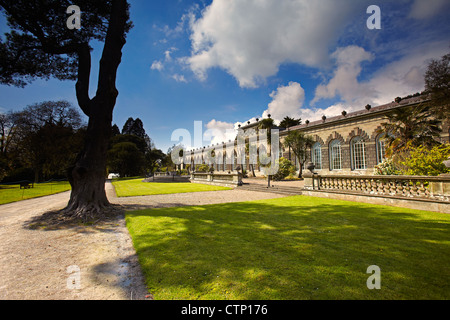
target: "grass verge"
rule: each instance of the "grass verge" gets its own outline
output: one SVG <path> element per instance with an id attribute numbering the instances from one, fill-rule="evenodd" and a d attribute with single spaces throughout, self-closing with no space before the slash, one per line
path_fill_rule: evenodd
<path id="1" fill-rule="evenodd" d="M 252 299 L 256 300 L 339 299 L 450 299 L 450 215 L 408 209 L 302 196 L 238 203 L 136 211 L 127 213 L 126 222 L 146 278 L 147 286 L 156 299 Z M 381 270 L 381 290 L 369 290 L 366 283 L 371 274 L 366 274 L 370 265 L 377 265 Z"/>
<path id="2" fill-rule="evenodd" d="M 70 182 L 64 181 L 59 181 L 57 182 L 53 182 L 34 184 L 34 188 L 26 189 L 20 189 L 20 185 L 0 185 L 0 204 L 4 204 L 23 200 L 33 198 L 45 196 L 71 190 Z"/>
<path id="3" fill-rule="evenodd" d="M 148 183 L 142 182 L 143 178 L 134 178 L 132 179 L 119 179 L 112 182 L 115 188 L 118 197 L 142 196 L 149 195 L 164 194 L 183 193 L 194 192 L 209 191 L 230 190 L 230 188 L 225 187 L 201 184 L 193 183 L 160 183 L 150 182 Z"/>

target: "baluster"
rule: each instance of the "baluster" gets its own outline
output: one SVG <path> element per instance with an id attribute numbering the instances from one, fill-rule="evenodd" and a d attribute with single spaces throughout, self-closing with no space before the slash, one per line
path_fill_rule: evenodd
<path id="1" fill-rule="evenodd" d="M 370 180 L 369 178 L 369 192 L 370 194 L 374 194 L 375 193 L 376 185 L 375 181 L 372 177 Z"/>
<path id="2" fill-rule="evenodd" d="M 365 193 L 366 193 L 367 189 L 367 180 L 364 178 L 362 178 L 361 181 L 361 191 Z"/>
<path id="3" fill-rule="evenodd" d="M 374 181 L 376 182 L 376 188 L 375 190 L 377 195 L 378 194 L 382 194 L 383 192 L 383 180 L 379 179 L 378 179 Z"/>
<path id="4" fill-rule="evenodd" d="M 428 181 L 424 181 L 424 191 L 425 197 L 430 198 L 432 197 L 430 185 L 430 182 Z"/>
<path id="5" fill-rule="evenodd" d="M 413 193 L 413 185 L 414 185 L 412 181 L 410 180 L 406 180 L 406 194 L 408 197 L 412 197 L 414 196 Z"/>
<path id="6" fill-rule="evenodd" d="M 395 195 L 401 195 L 402 191 L 401 181 L 397 180 L 394 181 L 395 191 Z"/>
<path id="7" fill-rule="evenodd" d="M 371 180 L 369 179 L 365 179 L 365 191 L 366 193 L 370 193 L 371 189 Z"/>
<path id="8" fill-rule="evenodd" d="M 327 177 L 325 177 L 324 180 L 324 189 L 328 189 L 329 185 L 328 182 L 329 178 Z"/>
<path id="9" fill-rule="evenodd" d="M 355 178 L 355 187 L 356 191 L 360 191 L 361 189 L 361 180 L 359 178 Z"/>
<path id="10" fill-rule="evenodd" d="M 404 182 L 406 181 L 402 181 L 402 196 L 408 196 L 408 191 L 407 189 L 408 181 Z"/>
<path id="11" fill-rule="evenodd" d="M 424 180 L 420 180 L 419 183 L 418 194 L 420 197 L 424 197 L 426 196 L 425 192 L 426 190 L 425 186 L 425 182 Z"/>
<path id="12" fill-rule="evenodd" d="M 391 179 L 390 178 L 390 183 L 389 194 L 391 195 L 395 195 L 396 191 L 395 180 Z"/>
<path id="13" fill-rule="evenodd" d="M 411 195 L 414 197 L 416 197 L 418 195 L 418 191 L 417 182 L 413 180 L 412 181 Z"/>

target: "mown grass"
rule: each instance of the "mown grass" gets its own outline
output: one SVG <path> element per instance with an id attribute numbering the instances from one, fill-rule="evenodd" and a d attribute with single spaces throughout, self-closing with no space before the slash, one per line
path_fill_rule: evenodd
<path id="1" fill-rule="evenodd" d="M 70 182 L 64 181 L 57 181 L 53 182 L 49 182 L 45 183 L 34 184 L 34 188 L 26 189 L 20 189 L 20 184 L 14 185 L 0 185 L 0 204 L 4 204 L 23 200 L 33 198 L 45 196 L 71 190 Z"/>
<path id="2" fill-rule="evenodd" d="M 148 195 L 182 193 L 194 192 L 209 191 L 230 190 L 230 188 L 225 187 L 192 183 L 170 183 L 142 182 L 143 178 L 134 178 L 130 179 L 121 179 L 113 180 L 112 182 L 114 186 L 118 197 L 143 196 Z"/>
<path id="3" fill-rule="evenodd" d="M 126 222 L 146 278 L 146 284 L 156 299 L 253 299 L 257 300 L 338 299 L 450 299 L 450 215 L 437 213 L 344 201 L 300 196 L 268 200 L 201 206 L 141 210 L 127 213 Z M 377 265 L 381 270 L 381 289 L 368 290 L 366 283 L 368 278 L 367 267 Z"/>

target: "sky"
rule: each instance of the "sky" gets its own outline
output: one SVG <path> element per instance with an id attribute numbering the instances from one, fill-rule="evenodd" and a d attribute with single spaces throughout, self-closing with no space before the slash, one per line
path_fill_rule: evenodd
<path id="1" fill-rule="evenodd" d="M 344 109 L 348 112 L 362 109 L 368 104 L 375 106 L 393 101 L 395 97 L 413 94 L 424 90 L 424 74 L 431 59 L 439 59 L 450 51 L 450 0 L 213 0 L 188 1 L 184 0 L 129 0 L 134 28 L 129 32 L 117 78 L 119 94 L 112 121 L 121 128 L 129 117 L 142 119 L 145 129 L 157 148 L 166 151 L 170 146 L 181 142 L 188 148 L 228 141 L 237 125 L 270 116 L 277 122 L 288 116 L 311 121 L 340 114 Z M 23 89 L 0 85 L 0 112 L 16 111 L 34 103 L 51 100 L 67 100 L 77 106 L 73 81 L 37 80 Z M 95 94 L 98 62 L 101 55 L 102 44 L 93 42 L 91 85 L 91 98 Z M 182 141 L 174 134 L 178 128 L 191 132 L 191 140 Z M 0 35 L 7 31 L 4 17 L 0 17 Z M 372 11 L 370 5 L 376 5 L 380 11 Z"/>

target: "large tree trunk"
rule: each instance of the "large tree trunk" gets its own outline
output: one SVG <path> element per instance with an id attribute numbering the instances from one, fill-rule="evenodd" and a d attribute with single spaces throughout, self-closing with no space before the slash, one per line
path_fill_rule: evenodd
<path id="1" fill-rule="evenodd" d="M 74 167 L 70 168 L 69 173 L 69 179 L 72 189 L 70 200 L 68 206 L 64 211 L 73 216 L 90 219 L 103 214 L 110 204 L 106 196 L 105 189 L 106 167 L 106 161 L 107 149 L 110 137 L 111 116 L 106 115 L 102 115 L 102 112 L 96 112 L 96 115 L 91 115 L 86 136 L 86 140 L 84 148 L 79 155 Z M 98 110 L 103 109 L 99 106 Z"/>
<path id="2" fill-rule="evenodd" d="M 125 43 L 125 29 L 128 18 L 127 0 L 114 0 L 99 70 L 98 89 L 94 98 L 89 99 L 89 81 L 91 65 L 90 49 L 87 44 L 81 47 L 78 53 L 79 60 L 78 79 L 76 86 L 77 99 L 81 109 L 89 117 L 89 121 L 84 148 L 77 158 L 75 165 L 69 171 L 69 180 L 72 187 L 71 196 L 68 205 L 63 211 L 66 215 L 79 217 L 85 220 L 107 214 L 110 204 L 106 196 L 105 187 L 107 150 L 111 133 L 112 116 L 118 92 L 115 86 L 117 71 L 121 61 L 123 47 Z"/>

